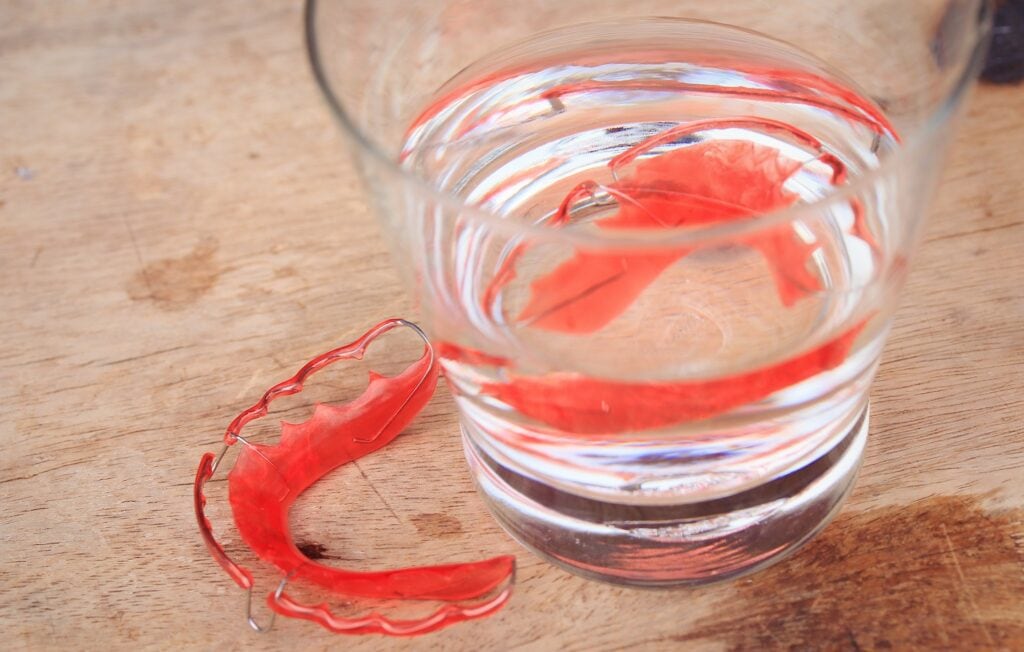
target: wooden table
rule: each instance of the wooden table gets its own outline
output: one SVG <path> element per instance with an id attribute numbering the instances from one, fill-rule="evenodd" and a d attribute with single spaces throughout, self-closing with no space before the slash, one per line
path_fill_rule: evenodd
<path id="1" fill-rule="evenodd" d="M 5 2 L 0 10 L 0 333 L 0 591 L 0 624 L 5 648 L 308 648 L 567 649 L 906 649 L 911 648 L 1024 649 L 1024 289 L 1024 87 L 980 87 L 955 144 L 873 395 L 872 438 L 858 488 L 839 518 L 795 558 L 749 579 L 698 591 L 640 592 L 588 582 L 544 564 L 509 541 L 486 514 L 463 465 L 451 401 L 441 391 L 415 426 L 394 445 L 321 483 L 297 506 L 296 531 L 308 541 L 330 542 L 324 555 L 361 569 L 514 552 L 520 561 L 518 592 L 498 616 L 413 640 L 333 636 L 308 622 L 281 622 L 265 637 L 247 630 L 243 594 L 215 566 L 200 541 L 192 514 L 191 481 L 200 453 L 214 449 L 228 418 L 315 353 L 350 338 L 383 316 L 412 314 L 366 205 L 346 147 L 307 73 L 298 8 L 289 3 Z"/>

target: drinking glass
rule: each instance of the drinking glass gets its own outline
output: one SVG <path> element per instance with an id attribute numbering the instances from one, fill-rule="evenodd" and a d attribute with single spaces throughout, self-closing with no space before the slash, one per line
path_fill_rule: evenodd
<path id="1" fill-rule="evenodd" d="M 825 525 L 851 489 L 864 451 L 869 422 L 868 393 L 954 120 L 979 67 L 992 7 L 980 0 L 605 1 L 601 0 L 309 0 L 305 26 L 315 75 L 356 156 L 397 263 L 414 293 L 460 414 L 465 453 L 481 494 L 500 524 L 523 545 L 558 565 L 588 577 L 636 585 L 701 584 L 736 576 L 783 558 Z"/>

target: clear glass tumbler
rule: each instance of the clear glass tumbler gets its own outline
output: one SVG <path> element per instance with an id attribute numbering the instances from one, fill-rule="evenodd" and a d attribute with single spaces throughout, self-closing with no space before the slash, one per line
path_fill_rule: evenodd
<path id="1" fill-rule="evenodd" d="M 586 576 L 627 584 L 702 584 L 751 571 L 791 552 L 828 522 L 854 483 L 868 432 L 868 393 L 954 118 L 978 69 L 992 7 L 980 0 L 605 1 L 601 0 L 309 0 L 306 29 L 316 77 L 355 151 L 397 260 L 415 294 L 461 415 L 466 456 L 483 497 L 509 534 L 550 561 Z"/>

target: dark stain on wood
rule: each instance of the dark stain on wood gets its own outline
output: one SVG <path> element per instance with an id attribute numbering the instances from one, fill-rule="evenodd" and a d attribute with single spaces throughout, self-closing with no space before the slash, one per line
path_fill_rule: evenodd
<path id="1" fill-rule="evenodd" d="M 180 310 L 190 305 L 214 286 L 221 272 L 213 260 L 219 244 L 214 240 L 208 240 L 198 244 L 190 253 L 183 257 L 162 259 L 146 266 L 134 275 L 128 284 L 127 291 L 131 299 L 138 301 L 151 301 L 160 308 L 167 310 Z"/>
<path id="2" fill-rule="evenodd" d="M 300 552 L 311 560 L 315 560 L 331 558 L 330 556 L 326 554 L 327 548 L 323 544 L 315 543 L 295 543 Z"/>
<path id="3" fill-rule="evenodd" d="M 904 506 L 880 508 L 841 516 L 793 558 L 727 588 L 714 616 L 699 623 L 700 628 L 671 638 L 676 641 L 717 641 L 731 650 L 798 649 L 858 650 L 922 649 L 1024 650 L 1024 625 L 1019 606 L 1024 597 L 1024 510 L 988 513 L 971 497 L 936 497 Z"/>
<path id="4" fill-rule="evenodd" d="M 451 537 L 460 535 L 463 531 L 461 522 L 456 518 L 444 513 L 421 513 L 411 518 L 412 522 L 420 534 L 426 537 L 435 538 L 440 538 Z"/>

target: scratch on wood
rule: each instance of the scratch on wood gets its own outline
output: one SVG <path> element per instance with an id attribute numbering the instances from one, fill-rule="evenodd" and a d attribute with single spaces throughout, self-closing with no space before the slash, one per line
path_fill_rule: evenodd
<path id="1" fill-rule="evenodd" d="M 948 529 L 944 523 L 940 523 L 940 527 L 942 531 L 951 558 L 956 572 L 961 584 L 961 592 L 968 601 L 978 624 L 990 644 L 994 644 L 995 642 L 982 619 L 981 612 L 968 587 L 967 581 L 952 541 L 949 535 Z"/>
<path id="2" fill-rule="evenodd" d="M 100 363 L 99 366 L 104 367 L 114 366 L 130 362 L 136 362 L 140 360 L 190 348 L 194 348 L 195 344 L 185 344 L 149 352 L 133 356 Z"/>
<path id="3" fill-rule="evenodd" d="M 148 292 L 152 294 L 153 290 L 141 253 L 134 231 L 126 215 L 122 215 L 122 221 L 127 230 L 140 271 L 143 280 Z"/>
<path id="4" fill-rule="evenodd" d="M 247 394 L 254 385 L 263 372 L 263 368 L 255 370 L 245 385 L 234 398 L 235 400 L 239 400 Z"/>
<path id="5" fill-rule="evenodd" d="M 378 497 L 397 522 L 401 523 L 402 520 L 397 513 L 378 490 L 358 462 L 359 461 L 354 459 L 352 463 L 359 472 L 375 495 Z"/>
<path id="6" fill-rule="evenodd" d="M 71 462 L 52 467 L 35 473 L 5 478 L 0 479 L 0 484 L 3 484 L 16 481 L 32 479 L 44 474 L 50 473 L 50 472 L 84 463 L 84 460 L 76 460 Z"/>
<path id="7" fill-rule="evenodd" d="M 926 240 L 926 244 L 930 244 L 935 242 L 952 239 L 966 239 L 979 234 L 1011 229 L 1019 226 L 1024 225 L 1024 221 L 1018 221 L 985 228 L 976 229 L 971 231 L 953 233 L 936 236 Z"/>

